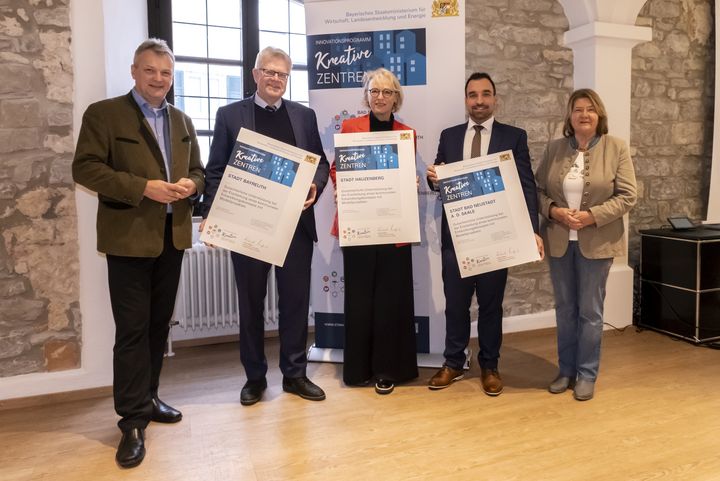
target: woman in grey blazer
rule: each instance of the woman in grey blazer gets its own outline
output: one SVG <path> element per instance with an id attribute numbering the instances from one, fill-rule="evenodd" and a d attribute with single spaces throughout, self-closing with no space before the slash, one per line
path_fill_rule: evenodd
<path id="1" fill-rule="evenodd" d="M 549 387 L 550 393 L 559 393 L 574 387 L 574 398 L 581 401 L 592 399 L 599 366 L 603 324 L 603 307 L 609 271 L 615 256 L 624 255 L 624 216 L 636 202 L 636 179 L 627 144 L 623 140 L 608 135 L 607 111 L 597 93 L 590 89 L 581 89 L 573 92 L 568 102 L 564 128 L 564 138 L 551 141 L 546 147 L 542 162 L 536 174 L 540 211 L 546 219 L 546 244 L 549 248 L 550 272 L 555 294 L 559 368 L 559 373 Z"/>

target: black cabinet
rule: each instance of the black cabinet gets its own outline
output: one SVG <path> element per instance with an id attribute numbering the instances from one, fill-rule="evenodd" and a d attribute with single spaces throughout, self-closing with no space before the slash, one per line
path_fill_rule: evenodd
<path id="1" fill-rule="evenodd" d="M 700 228 L 686 231 L 677 231 L 658 229 L 640 231 L 641 237 L 641 313 L 640 326 L 656 330 L 697 343 L 701 343 L 720 339 L 720 231 Z"/>

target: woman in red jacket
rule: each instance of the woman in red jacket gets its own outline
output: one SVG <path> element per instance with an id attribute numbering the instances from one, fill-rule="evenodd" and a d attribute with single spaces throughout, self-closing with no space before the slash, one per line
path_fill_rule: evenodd
<path id="1" fill-rule="evenodd" d="M 345 284 L 345 334 L 343 379 L 345 384 L 365 386 L 375 379 L 375 389 L 378 394 L 388 394 L 392 392 L 395 384 L 412 380 L 418 376 L 416 350 L 411 245 L 384 244 L 378 245 L 342 247 Z M 403 94 L 399 81 L 391 71 L 381 68 L 366 73 L 363 86 L 363 103 L 371 112 L 365 116 L 344 120 L 340 133 L 368 132 L 412 129 L 394 119 L 394 113 L 402 106 Z M 335 186 L 335 163 L 331 167 L 331 177 Z M 337 237 L 337 216 L 331 233 Z"/>

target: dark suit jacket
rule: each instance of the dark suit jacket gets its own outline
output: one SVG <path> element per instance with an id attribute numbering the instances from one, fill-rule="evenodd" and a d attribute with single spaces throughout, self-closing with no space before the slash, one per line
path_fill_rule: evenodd
<path id="1" fill-rule="evenodd" d="M 219 108 L 217 112 L 213 137 L 206 174 L 206 186 L 202 206 L 202 216 L 207 217 L 227 164 L 232 154 L 239 131 L 243 127 L 255 131 L 254 96 Z M 323 149 L 318 129 L 316 116 L 313 110 L 298 103 L 283 99 L 283 103 L 287 109 L 296 142 L 298 148 L 320 155 L 321 159 L 312 182 L 317 186 L 316 203 L 319 198 L 328 180 L 329 165 Z M 317 241 L 314 212 L 312 207 L 302 211 L 299 224 L 313 240 Z"/>
<path id="2" fill-rule="evenodd" d="M 522 129 L 501 123 L 495 120 L 493 124 L 490 144 L 488 148 L 488 154 L 509 150 L 512 150 L 532 225 L 535 233 L 539 232 L 536 186 L 531 166 L 526 132 Z M 440 137 L 437 155 L 434 164 L 450 163 L 463 160 L 463 148 L 465 135 L 468 123 L 466 122 L 443 130 Z M 441 235 L 443 248 L 452 248 L 452 241 L 444 210 L 443 208 L 442 217 L 442 231 Z M 432 184 L 428 179 L 428 183 L 432 189 Z"/>
<path id="3" fill-rule="evenodd" d="M 89 106 L 84 114 L 72 168 L 74 181 L 98 193 L 97 232 L 97 249 L 106 254 L 134 257 L 157 257 L 162 253 L 167 206 L 143 196 L 147 180 L 168 180 L 162 155 L 152 130 L 132 95 L 126 95 L 101 101 Z M 194 180 L 198 193 L 202 193 L 204 186 L 204 173 L 196 133 L 190 117 L 169 104 L 168 113 L 171 147 L 171 183 L 184 177 Z M 181 250 L 191 246 L 191 198 L 173 202 L 173 242 L 176 248 Z"/>

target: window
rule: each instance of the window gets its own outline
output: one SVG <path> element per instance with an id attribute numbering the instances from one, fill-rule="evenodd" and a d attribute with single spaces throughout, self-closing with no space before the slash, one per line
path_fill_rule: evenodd
<path id="1" fill-rule="evenodd" d="M 251 95 L 255 90 L 252 70 L 257 52 L 267 46 L 278 47 L 287 52 L 294 62 L 285 97 L 305 104 L 309 101 L 306 50 L 304 5 L 301 0 L 148 0 L 149 34 L 167 40 L 176 55 L 174 87 L 169 100 L 190 116 L 198 133 L 203 161 L 207 161 L 216 112 L 219 107 Z"/>

